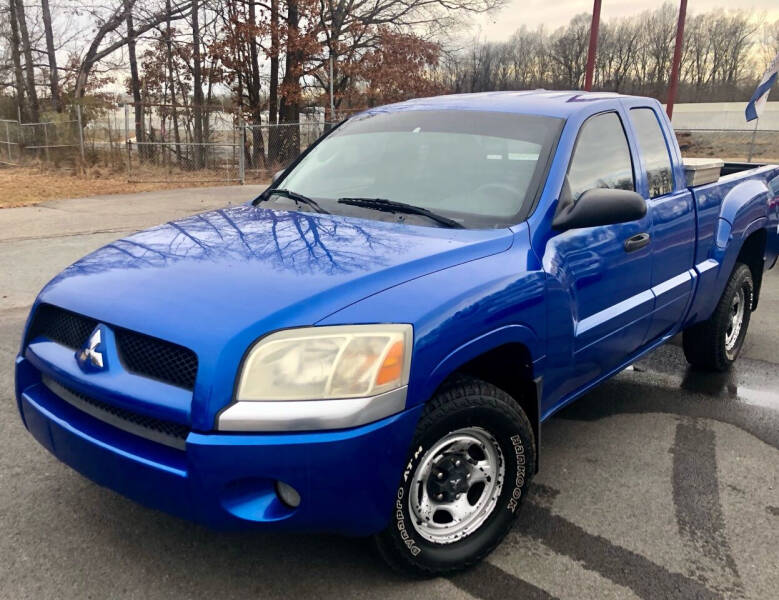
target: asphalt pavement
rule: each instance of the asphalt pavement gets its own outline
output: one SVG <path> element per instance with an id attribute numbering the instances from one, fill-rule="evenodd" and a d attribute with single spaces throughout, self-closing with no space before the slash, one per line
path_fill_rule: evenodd
<path id="1" fill-rule="evenodd" d="M 130 231 L 190 213 L 248 199 L 258 191 L 250 186 L 173 191 L 53 202 L 38 207 L 0 210 L 0 438 L 4 443 L 0 458 L 0 598 L 343 598 L 481 598 L 485 600 L 519 598 L 601 599 L 606 598 L 778 598 L 779 582 L 779 267 L 765 276 L 761 303 L 751 322 L 744 354 L 730 374 L 701 374 L 688 368 L 678 345 L 668 344 L 578 401 L 544 424 L 541 470 L 514 529 L 489 559 L 470 571 L 448 578 L 409 582 L 389 572 L 366 540 L 326 536 L 249 533 L 216 533 L 138 505 L 92 483 L 51 457 L 22 427 L 14 402 L 12 365 L 29 307 L 40 287 L 59 270 L 82 255 Z"/>

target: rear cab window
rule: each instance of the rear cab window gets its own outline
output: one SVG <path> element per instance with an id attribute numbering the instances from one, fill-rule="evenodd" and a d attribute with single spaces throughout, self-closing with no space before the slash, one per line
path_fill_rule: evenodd
<path id="1" fill-rule="evenodd" d="M 652 108 L 632 108 L 629 113 L 635 133 L 638 146 L 646 170 L 649 192 L 649 198 L 654 198 L 671 193 L 674 187 L 673 172 L 671 160 L 666 139 L 661 128 L 655 112 Z"/>

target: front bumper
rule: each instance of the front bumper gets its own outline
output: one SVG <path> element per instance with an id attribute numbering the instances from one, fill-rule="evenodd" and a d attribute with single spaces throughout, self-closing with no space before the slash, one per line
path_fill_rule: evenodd
<path id="1" fill-rule="evenodd" d="M 395 494 L 421 405 L 368 425 L 337 431 L 294 433 L 188 433 L 185 450 L 179 450 L 130 434 L 95 418 L 64 401 L 41 383 L 40 374 L 24 357 L 18 357 L 16 367 L 17 400 L 25 426 L 39 442 L 62 461 L 95 482 L 150 507 L 215 528 L 224 529 L 260 527 L 276 529 L 335 532 L 350 535 L 366 535 L 382 530 L 390 519 Z M 275 481 L 285 481 L 299 492 L 302 500 L 298 508 L 289 508 L 276 497 Z"/>

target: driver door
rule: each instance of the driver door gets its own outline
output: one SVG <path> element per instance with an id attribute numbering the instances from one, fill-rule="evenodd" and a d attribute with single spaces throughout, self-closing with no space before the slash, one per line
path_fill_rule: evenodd
<path id="1" fill-rule="evenodd" d="M 569 364 L 559 392 L 563 396 L 615 368 L 641 347 L 646 336 L 654 300 L 651 290 L 651 263 L 650 214 L 638 221 L 568 230 L 553 236 L 547 245 L 544 257 L 545 270 L 556 280 L 568 302 L 573 319 L 566 340 L 570 340 L 567 351 L 559 348 L 550 351 Z M 576 202 L 583 193 L 594 188 L 636 189 L 636 175 L 630 147 L 620 115 L 616 111 L 593 115 L 583 123 L 578 135 L 560 202 Z M 559 318 L 550 313 L 550 322 Z"/>

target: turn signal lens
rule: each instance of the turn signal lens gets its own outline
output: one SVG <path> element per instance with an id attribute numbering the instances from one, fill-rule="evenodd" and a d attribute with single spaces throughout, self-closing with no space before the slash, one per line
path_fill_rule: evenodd
<path id="1" fill-rule="evenodd" d="M 397 340 L 390 348 L 380 367 L 375 380 L 376 386 L 380 386 L 400 381 L 402 373 L 404 361 L 404 344 L 402 340 Z"/>

